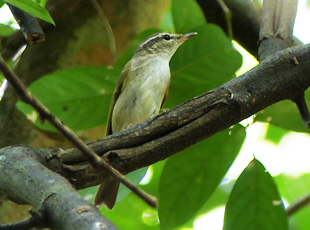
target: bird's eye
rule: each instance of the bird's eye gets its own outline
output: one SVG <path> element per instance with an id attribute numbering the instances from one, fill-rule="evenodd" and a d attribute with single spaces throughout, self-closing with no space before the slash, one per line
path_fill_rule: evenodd
<path id="1" fill-rule="evenodd" d="M 164 37 L 163 38 L 168 41 L 169 40 L 172 38 L 167 34 L 166 34 L 162 36 Z"/>

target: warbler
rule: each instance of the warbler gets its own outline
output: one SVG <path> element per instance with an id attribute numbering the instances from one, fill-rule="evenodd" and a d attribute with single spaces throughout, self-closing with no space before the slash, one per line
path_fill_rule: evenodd
<path id="1" fill-rule="evenodd" d="M 179 34 L 167 32 L 160 32 L 152 35 L 143 41 L 137 48 L 134 55 L 128 63 L 126 64 L 121 73 L 114 92 L 111 102 L 107 125 L 107 135 L 117 132 L 144 121 L 159 114 L 160 110 L 168 95 L 171 77 L 169 63 L 171 58 L 181 44 L 188 39 L 198 33 Z M 105 204 L 110 210 L 114 207 L 116 200 L 120 182 L 115 179 L 104 183 L 100 186 L 95 198 L 95 205 Z"/>

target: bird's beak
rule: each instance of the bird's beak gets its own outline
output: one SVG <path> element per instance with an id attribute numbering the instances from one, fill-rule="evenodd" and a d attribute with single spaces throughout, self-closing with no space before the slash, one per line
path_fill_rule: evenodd
<path id="1" fill-rule="evenodd" d="M 185 41 L 197 34 L 197 32 L 190 32 L 192 33 L 188 33 L 183 35 L 179 38 L 179 42 L 183 43 Z"/>

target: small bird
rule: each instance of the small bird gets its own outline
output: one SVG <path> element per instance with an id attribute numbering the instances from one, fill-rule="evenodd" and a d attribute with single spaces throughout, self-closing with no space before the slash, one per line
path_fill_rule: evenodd
<path id="1" fill-rule="evenodd" d="M 171 58 L 181 44 L 191 37 L 197 34 L 196 32 L 184 34 L 179 34 L 167 32 L 160 32 L 152 35 L 143 41 L 137 48 L 134 55 L 131 59 L 125 66 L 120 75 L 116 88 L 112 97 L 108 119 L 106 136 L 135 125 L 159 114 L 159 112 L 168 95 L 170 83 L 170 70 L 169 63 Z M 114 179 L 101 184 L 95 198 L 95 205 L 105 204 L 110 209 L 114 208 L 120 182 Z"/>

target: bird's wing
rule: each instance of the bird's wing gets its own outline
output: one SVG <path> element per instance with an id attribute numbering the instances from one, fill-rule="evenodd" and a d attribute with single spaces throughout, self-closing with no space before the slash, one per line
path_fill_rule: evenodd
<path id="1" fill-rule="evenodd" d="M 168 96 L 170 87 L 170 83 L 169 83 L 166 89 L 166 90 L 162 103 L 160 108 L 162 109 L 162 107 L 166 100 Z"/>
<path id="2" fill-rule="evenodd" d="M 131 59 L 125 66 L 122 71 L 119 77 L 117 84 L 112 97 L 109 111 L 107 124 L 106 135 L 109 135 L 113 133 L 112 126 L 112 115 L 115 104 L 120 95 L 123 90 L 124 86 L 126 86 L 127 80 L 129 76 L 131 65 Z M 125 76 L 127 76 L 126 80 L 125 77 Z"/>

